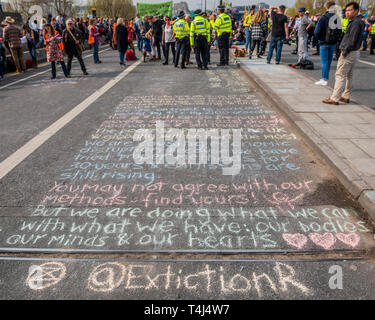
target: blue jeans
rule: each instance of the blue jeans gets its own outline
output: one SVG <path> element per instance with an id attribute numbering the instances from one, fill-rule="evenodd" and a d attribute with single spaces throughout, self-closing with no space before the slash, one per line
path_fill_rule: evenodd
<path id="1" fill-rule="evenodd" d="M 123 63 L 125 63 L 125 53 L 120 51 L 119 52 L 120 62 Z"/>
<path id="2" fill-rule="evenodd" d="M 273 54 L 273 51 L 276 47 L 276 62 L 280 62 L 281 58 L 282 49 L 283 45 L 283 41 L 281 37 L 273 37 L 271 36 L 268 54 L 267 59 L 268 62 L 270 62 L 272 58 Z"/>
<path id="3" fill-rule="evenodd" d="M 252 31 L 251 33 L 247 27 L 245 29 L 245 35 L 246 39 L 245 50 L 250 50 L 252 42 Z"/>
<path id="4" fill-rule="evenodd" d="M 136 33 L 137 37 L 137 47 L 139 51 L 142 51 L 143 49 L 143 37 L 141 36 L 139 31 Z"/>
<path id="5" fill-rule="evenodd" d="M 320 53 L 322 68 L 322 79 L 328 81 L 331 64 L 336 47 L 336 44 L 323 44 L 321 45 L 320 46 Z"/>
<path id="6" fill-rule="evenodd" d="M 93 58 L 95 63 L 99 62 L 99 41 L 97 40 L 95 40 L 93 47 Z"/>

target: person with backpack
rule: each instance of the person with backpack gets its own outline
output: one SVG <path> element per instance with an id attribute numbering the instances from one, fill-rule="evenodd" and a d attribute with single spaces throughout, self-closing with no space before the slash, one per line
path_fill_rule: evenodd
<path id="1" fill-rule="evenodd" d="M 358 15 L 360 8 L 359 4 L 355 2 L 352 2 L 346 5 L 345 13 L 347 18 L 349 19 L 349 23 L 340 45 L 341 54 L 339 59 L 335 76 L 335 85 L 331 98 L 323 100 L 323 103 L 334 105 L 338 105 L 340 101 L 345 103 L 349 103 L 353 84 L 353 73 L 354 67 L 360 56 L 359 50 L 361 46 L 363 37 L 364 24 Z"/>
<path id="2" fill-rule="evenodd" d="M 329 1 L 325 4 L 326 12 L 323 16 L 321 16 L 316 25 L 314 35 L 319 41 L 321 62 L 322 66 L 322 79 L 315 83 L 317 85 L 328 86 L 329 74 L 331 65 L 336 48 L 337 43 L 340 41 L 342 34 L 342 30 L 338 26 L 340 17 L 334 14 L 335 1 Z"/>

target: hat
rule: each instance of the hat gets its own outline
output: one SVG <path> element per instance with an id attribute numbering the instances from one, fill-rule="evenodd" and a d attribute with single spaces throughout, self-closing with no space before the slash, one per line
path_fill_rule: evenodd
<path id="1" fill-rule="evenodd" d="M 184 11 L 180 11 L 178 15 L 179 19 L 180 18 L 185 16 L 185 12 Z"/>
<path id="2" fill-rule="evenodd" d="M 201 15 L 202 14 L 202 10 L 198 9 L 194 11 L 194 14 L 197 15 Z"/>
<path id="3" fill-rule="evenodd" d="M 207 17 L 208 16 L 207 12 L 203 12 L 202 15 L 203 17 Z"/>
<path id="4" fill-rule="evenodd" d="M 12 24 L 16 21 L 14 19 L 9 16 L 7 17 L 6 17 L 4 21 L 6 23 L 10 23 Z"/>
<path id="5" fill-rule="evenodd" d="M 299 8 L 298 12 L 306 12 L 306 9 L 304 8 Z"/>
<path id="6" fill-rule="evenodd" d="M 218 6 L 218 8 L 217 6 L 218 10 L 225 10 L 225 6 Z"/>

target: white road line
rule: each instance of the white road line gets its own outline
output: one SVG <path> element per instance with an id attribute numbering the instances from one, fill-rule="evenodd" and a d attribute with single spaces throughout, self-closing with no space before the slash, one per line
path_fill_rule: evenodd
<path id="1" fill-rule="evenodd" d="M 87 98 L 82 102 L 43 131 L 36 136 L 15 152 L 2 162 L 0 164 L 0 180 L 37 149 L 50 138 L 71 121 L 86 109 L 94 102 L 124 78 L 140 64 L 141 60 L 137 61 L 121 73 Z"/>
<path id="2" fill-rule="evenodd" d="M 49 69 L 46 70 L 25 78 L 12 82 L 6 85 L 0 87 L 0 91 L 1 90 L 14 85 L 21 82 L 25 81 L 29 79 L 48 72 L 51 70 Z M 94 55 L 92 54 L 85 56 L 82 58 L 85 59 Z M 99 52 L 101 53 L 109 50 L 111 48 L 108 48 L 101 51 Z"/>
<path id="3" fill-rule="evenodd" d="M 375 63 L 373 63 L 362 60 L 359 59 L 358 61 L 362 63 L 367 64 L 373 66 L 375 66 Z"/>

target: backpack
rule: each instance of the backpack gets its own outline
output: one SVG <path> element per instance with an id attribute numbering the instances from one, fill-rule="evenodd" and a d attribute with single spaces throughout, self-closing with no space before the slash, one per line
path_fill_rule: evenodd
<path id="1" fill-rule="evenodd" d="M 300 64 L 300 69 L 310 70 L 314 70 L 314 63 L 310 60 L 303 60 Z"/>
<path id="2" fill-rule="evenodd" d="M 128 51 L 127 49 L 126 56 L 127 61 L 131 61 L 136 60 L 135 56 L 132 50 L 129 49 Z"/>
<path id="3" fill-rule="evenodd" d="M 330 17 L 326 15 L 325 16 L 327 17 L 328 21 L 328 25 L 326 31 L 325 42 L 328 44 L 334 44 L 338 43 L 341 39 L 342 35 L 342 29 L 338 27 L 339 21 L 338 22 L 339 17 L 336 15 L 334 15 Z"/>

